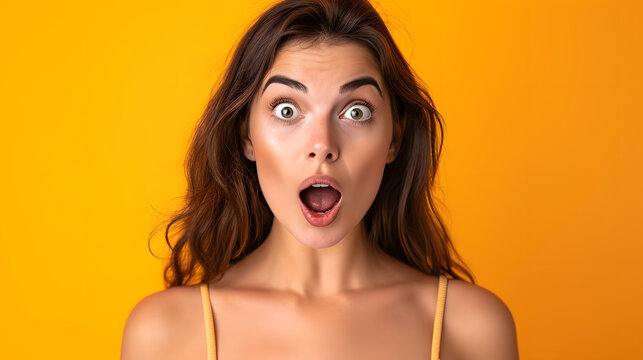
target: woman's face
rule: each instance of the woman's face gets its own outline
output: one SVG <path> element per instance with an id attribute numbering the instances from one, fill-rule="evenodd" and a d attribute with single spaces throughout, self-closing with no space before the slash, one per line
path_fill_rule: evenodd
<path id="1" fill-rule="evenodd" d="M 244 153 L 249 160 L 255 161 L 261 190 L 275 217 L 273 225 L 282 227 L 301 243 L 309 247 L 324 248 L 334 245 L 352 232 L 359 231 L 358 226 L 373 202 L 380 186 L 385 165 L 395 159 L 396 147 L 393 143 L 393 124 L 388 92 L 385 87 L 376 61 L 367 49 L 356 43 L 305 45 L 293 42 L 285 45 L 278 53 L 272 67 L 264 78 L 251 106 L 248 131 L 248 138 L 244 140 Z M 324 175 L 333 179 L 319 179 L 306 183 L 313 175 Z M 303 190 L 307 185 L 320 184 Z"/>

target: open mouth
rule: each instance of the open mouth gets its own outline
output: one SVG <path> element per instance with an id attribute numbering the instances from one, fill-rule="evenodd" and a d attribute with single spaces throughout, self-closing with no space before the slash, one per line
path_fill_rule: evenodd
<path id="1" fill-rule="evenodd" d="M 299 195 L 302 202 L 307 208 L 316 214 L 324 214 L 332 210 L 334 206 L 338 203 L 341 197 L 341 193 L 330 185 L 326 184 L 313 184 L 300 192 Z"/>

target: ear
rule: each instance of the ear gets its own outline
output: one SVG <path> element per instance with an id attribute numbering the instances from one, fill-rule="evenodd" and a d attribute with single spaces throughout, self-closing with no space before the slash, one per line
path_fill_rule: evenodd
<path id="1" fill-rule="evenodd" d="M 402 134 L 402 127 L 399 122 L 394 123 L 393 136 L 387 155 L 386 164 L 393 162 L 396 158 L 399 151 Z"/>
<path id="2" fill-rule="evenodd" d="M 243 151 L 246 158 L 251 161 L 256 161 L 256 157 L 251 139 L 250 138 L 247 124 L 249 123 L 247 119 L 241 123 L 240 129 Z"/>

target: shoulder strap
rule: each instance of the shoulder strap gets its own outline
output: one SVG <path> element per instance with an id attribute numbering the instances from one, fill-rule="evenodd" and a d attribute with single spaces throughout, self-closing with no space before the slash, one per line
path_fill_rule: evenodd
<path id="1" fill-rule="evenodd" d="M 445 304 L 446 297 L 447 283 L 448 279 L 444 275 L 440 275 L 439 278 L 438 292 L 436 306 L 436 311 L 434 319 L 433 334 L 432 342 L 431 347 L 431 360 L 439 360 L 439 351 L 440 345 L 443 316 Z"/>
<path id="2" fill-rule="evenodd" d="M 203 306 L 206 334 L 207 346 L 208 360 L 216 360 L 216 340 L 215 333 L 213 312 L 212 311 L 208 286 L 208 282 L 200 284 L 201 296 Z"/>

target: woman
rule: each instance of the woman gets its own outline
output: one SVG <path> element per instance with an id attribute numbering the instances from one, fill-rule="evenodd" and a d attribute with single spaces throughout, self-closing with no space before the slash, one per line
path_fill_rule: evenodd
<path id="1" fill-rule="evenodd" d="M 284 0 L 264 12 L 242 38 L 218 87 L 204 113 L 193 138 L 187 163 L 189 179 L 186 206 L 167 226 L 166 237 L 174 224 L 181 227 L 165 276 L 169 289 L 148 296 L 135 306 L 125 325 L 121 359 L 439 359 L 518 359 L 515 328 L 510 312 L 497 296 L 478 286 L 455 250 L 436 210 L 431 191 L 441 149 L 442 123 L 428 93 L 417 82 L 375 9 L 365 0 Z"/>

